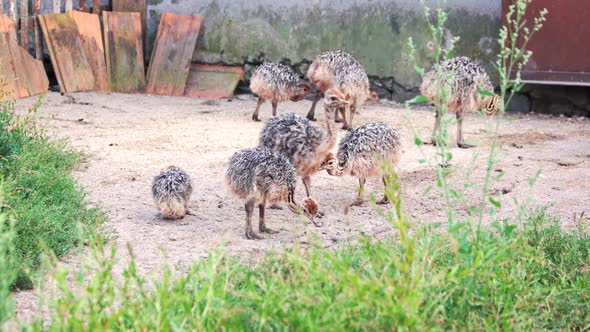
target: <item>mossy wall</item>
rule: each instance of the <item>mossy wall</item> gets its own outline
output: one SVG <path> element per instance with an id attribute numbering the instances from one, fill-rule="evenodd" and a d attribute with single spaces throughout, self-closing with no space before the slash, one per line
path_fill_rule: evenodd
<path id="1" fill-rule="evenodd" d="M 169 11 L 181 14 L 204 15 L 204 23 L 193 60 L 202 63 L 220 63 L 245 65 L 247 78 L 254 66 L 265 60 L 287 62 L 303 73 L 314 56 L 324 50 L 339 48 L 349 51 L 361 61 L 382 95 L 400 99 L 416 91 L 420 80 L 403 56 L 408 53 L 407 40 L 412 37 L 417 47 L 418 57 L 425 67 L 429 67 L 430 37 L 418 0 L 215 0 L 148 0 L 148 51 L 151 47 L 161 13 Z M 490 69 L 498 48 L 495 39 L 501 24 L 501 0 L 448 0 L 446 6 L 450 13 L 447 37 L 458 36 L 462 37 L 455 53 L 472 57 Z"/>

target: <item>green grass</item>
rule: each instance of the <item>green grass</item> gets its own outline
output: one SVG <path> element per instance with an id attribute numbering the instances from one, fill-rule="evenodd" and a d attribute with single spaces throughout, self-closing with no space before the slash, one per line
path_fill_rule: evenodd
<path id="1" fill-rule="evenodd" d="M 16 235 L 13 241 L 14 249 L 11 254 L 15 256 L 12 269 L 17 270 L 17 279 L 12 283 L 13 288 L 31 288 L 40 264 L 41 253 L 47 253 L 58 256 L 66 255 L 76 245 L 96 231 L 96 227 L 103 219 L 102 213 L 96 209 L 88 209 L 84 191 L 78 186 L 71 173 L 81 160 L 81 155 L 70 148 L 65 142 L 49 138 L 42 129 L 36 111 L 40 104 L 40 100 L 25 114 L 14 113 L 14 101 L 0 95 L 0 174 L 2 183 L 1 190 L 3 198 L 2 211 L 16 219 L 14 227 Z"/>
<path id="2" fill-rule="evenodd" d="M 195 263 L 187 271 L 172 273 L 170 267 L 153 279 L 145 279 L 137 273 L 133 261 L 128 265 L 120 282 L 114 281 L 111 273 L 115 253 L 99 246 L 94 252 L 93 269 L 80 272 L 80 281 L 90 272 L 94 277 L 79 289 L 72 289 L 65 270 L 56 276 L 62 295 L 49 303 L 53 313 L 50 321 L 39 320 L 26 328 L 32 330 L 78 331 L 107 330 L 445 330 L 506 330 L 561 329 L 586 330 L 590 327 L 590 275 L 588 271 L 590 243 L 587 223 L 580 227 L 578 232 L 568 233 L 561 230 L 556 219 L 539 210 L 532 213 L 523 227 L 505 224 L 479 234 L 477 243 L 468 240 L 467 227 L 458 227 L 451 231 L 418 230 L 411 236 L 411 246 L 404 246 L 397 238 L 374 243 L 366 239 L 358 245 L 331 251 L 320 248 L 300 252 L 299 248 L 290 251 L 270 254 L 257 264 L 252 265 L 218 252 L 212 253 L 206 261 Z"/>

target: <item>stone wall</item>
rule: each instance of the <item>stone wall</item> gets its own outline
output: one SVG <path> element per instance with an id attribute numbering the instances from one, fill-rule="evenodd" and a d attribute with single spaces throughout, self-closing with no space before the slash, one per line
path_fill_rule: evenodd
<path id="1" fill-rule="evenodd" d="M 352 53 L 365 65 L 374 85 L 380 88 L 380 96 L 402 100 L 415 93 L 419 82 L 418 75 L 403 57 L 409 50 L 407 43 L 410 36 L 417 47 L 417 57 L 424 66 L 430 66 L 428 55 L 431 51 L 430 37 L 419 0 L 188 0 L 148 0 L 148 50 L 151 48 L 161 13 L 168 11 L 177 13 L 204 16 L 204 24 L 194 57 L 194 62 L 244 65 L 248 76 L 254 67 L 265 60 L 288 63 L 303 73 L 314 56 L 324 50 L 342 48 Z M 449 0 L 446 5 L 451 14 L 447 25 L 446 38 L 461 36 L 456 53 L 472 57 L 490 69 L 497 53 L 496 35 L 501 25 L 501 0 Z"/>

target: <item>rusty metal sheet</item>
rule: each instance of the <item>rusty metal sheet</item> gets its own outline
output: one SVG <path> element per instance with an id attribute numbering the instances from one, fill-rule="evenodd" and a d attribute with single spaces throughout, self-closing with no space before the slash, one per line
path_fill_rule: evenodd
<path id="1" fill-rule="evenodd" d="M 94 91 L 108 91 L 107 75 L 100 21 L 98 15 L 71 10 L 68 13 L 76 23 L 80 37 L 82 41 L 83 49 L 93 75 L 94 81 Z"/>
<path id="2" fill-rule="evenodd" d="M 233 66 L 205 65 L 191 64 L 184 95 L 188 97 L 192 97 L 212 99 L 231 98 L 239 82 L 244 76 L 244 71 L 241 67 Z"/>
<path id="3" fill-rule="evenodd" d="M 148 84 L 146 90 L 148 94 L 179 96 L 184 95 L 185 88 L 189 72 L 189 67 L 196 44 L 203 18 L 200 16 L 193 16 L 181 15 L 170 13 L 162 14 L 150 60 L 147 77 Z"/>
<path id="4" fill-rule="evenodd" d="M 16 24 L 6 15 L 0 13 L 0 77 L 8 86 L 13 97 L 16 98 L 22 98 L 47 92 L 48 88 L 48 80 L 42 62 L 34 59 L 25 49 L 19 46 L 17 41 Z"/>
<path id="5" fill-rule="evenodd" d="M 131 93 L 143 92 L 145 88 L 145 82 L 144 61 L 141 31 L 141 22 L 139 13 L 132 13 L 110 12 L 105 11 L 103 14 L 103 21 L 107 70 L 109 85 L 111 91 Z"/>
<path id="6" fill-rule="evenodd" d="M 54 71 L 56 75 L 60 88 L 61 92 L 92 91 L 95 87 L 95 81 L 90 63 L 84 51 L 84 43 L 79 33 L 77 25 L 74 19 L 66 13 L 61 14 L 49 14 L 39 16 L 41 26 L 47 45 Z"/>
<path id="7" fill-rule="evenodd" d="M 532 24 L 533 20 L 544 7 L 548 9 L 547 20 L 541 30 L 536 33 L 528 44 L 528 49 L 534 53 L 529 62 L 522 71 L 522 79 L 527 83 L 578 85 L 590 86 L 590 23 L 590 5 L 584 5 L 578 0 L 535 0 L 529 6 L 526 16 L 528 23 Z M 512 1 L 508 0 L 503 0 L 503 10 L 505 16 Z"/>
<path id="8" fill-rule="evenodd" d="M 147 0 L 112 0 L 112 11 L 117 12 L 138 12 L 141 18 L 142 34 L 143 39 L 142 40 L 144 48 L 143 50 L 145 56 L 146 52 L 147 22 Z"/>

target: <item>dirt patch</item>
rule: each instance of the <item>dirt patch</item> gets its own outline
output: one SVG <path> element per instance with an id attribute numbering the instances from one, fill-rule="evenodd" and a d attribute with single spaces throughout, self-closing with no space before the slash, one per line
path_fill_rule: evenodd
<path id="1" fill-rule="evenodd" d="M 547 133 L 535 130 L 530 130 L 523 133 L 505 134 L 499 136 L 500 141 L 505 144 L 515 147 L 523 145 L 534 145 L 542 143 L 546 141 L 553 140 L 560 140 L 565 137 L 562 135 Z"/>
<path id="2" fill-rule="evenodd" d="M 345 214 L 342 209 L 355 198 L 358 181 L 351 177 L 335 178 L 321 172 L 312 178 L 312 193 L 326 214 L 321 229 L 308 224 L 287 210 L 268 210 L 266 217 L 268 226 L 281 232 L 259 241 L 247 240 L 244 235 L 244 205 L 224 188 L 224 174 L 227 161 L 237 149 L 256 146 L 260 130 L 270 115 L 270 104 L 263 105 L 261 111 L 262 124 L 249 120 L 256 103 L 253 99 L 209 102 L 200 99 L 114 94 L 82 93 L 64 97 L 56 93 L 49 93 L 40 111 L 55 118 L 51 122 L 53 134 L 70 139 L 72 145 L 88 153 L 88 161 L 74 174 L 89 193 L 89 200 L 107 210 L 122 263 L 128 258 L 125 249 L 128 243 L 134 248 L 139 271 L 156 273 L 163 262 L 187 266 L 191 261 L 205 257 L 210 250 L 221 247 L 231 253 L 247 258 L 256 257 L 267 250 L 282 249 L 296 243 L 318 243 L 327 248 L 355 240 L 362 234 L 378 238 L 395 233 L 391 225 L 368 203 Z M 584 212 L 590 199 L 590 176 L 587 152 L 590 148 L 590 137 L 579 133 L 590 133 L 590 121 L 525 115 L 504 124 L 501 138 L 504 143 L 498 166 L 506 175 L 490 189 L 496 193 L 504 193 L 504 214 L 516 212 L 512 198 L 525 199 L 531 195 L 534 204 L 550 204 L 550 212 L 559 216 L 567 227 L 572 221 L 573 212 Z M 446 215 L 436 190 L 435 166 L 417 161 L 436 152 L 433 146 L 413 146 L 413 127 L 425 140 L 430 134 L 434 120 L 433 112 L 422 110 L 408 114 L 396 105 L 368 105 L 355 119 L 356 125 L 374 120 L 387 123 L 400 131 L 405 150 L 400 165 L 404 207 L 408 216 L 421 223 L 445 222 Z M 160 220 L 151 198 L 150 186 L 153 176 L 169 163 L 183 168 L 192 176 L 195 186 L 191 207 L 194 213 L 179 221 L 172 222 Z M 476 114 L 468 114 L 464 123 L 464 134 L 467 140 L 481 143 L 477 148 L 466 150 L 452 147 L 454 172 L 450 180 L 451 186 L 461 189 L 465 183 L 476 185 L 482 183 L 486 165 L 484 158 L 489 150 L 489 139 L 481 130 L 485 120 Z M 17 293 L 19 316 L 26 316 L 37 301 L 33 292 Z M 304 102 L 279 104 L 279 114 L 290 112 L 306 115 L 312 102 Z M 366 193 L 379 199 L 382 194 L 381 179 L 371 179 L 367 184 Z M 464 210 L 478 203 L 480 195 L 476 188 L 466 191 Z M 540 168 L 543 174 L 531 192 L 528 181 Z M 18 102 L 18 107 L 24 109 L 34 101 L 30 99 Z M 303 198 L 303 186 L 299 180 L 297 198 Z M 321 105 L 318 113 L 320 125 L 323 117 Z M 520 148 L 511 147 L 510 143 L 521 144 Z M 122 273 L 119 265 L 114 273 Z"/>

